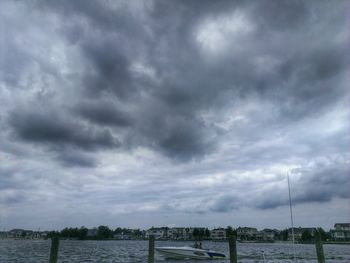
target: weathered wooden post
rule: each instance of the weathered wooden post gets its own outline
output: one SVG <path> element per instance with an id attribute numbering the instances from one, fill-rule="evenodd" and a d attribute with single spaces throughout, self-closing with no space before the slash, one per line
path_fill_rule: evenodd
<path id="1" fill-rule="evenodd" d="M 230 263 L 237 263 L 237 256 L 236 239 L 236 235 L 230 235 L 229 238 L 229 247 L 230 259 Z"/>
<path id="2" fill-rule="evenodd" d="M 322 244 L 321 235 L 320 231 L 316 230 L 315 234 L 316 240 L 315 247 L 316 245 L 316 251 L 318 263 L 325 263 L 325 260 L 323 248 Z"/>
<path id="3" fill-rule="evenodd" d="M 149 242 L 148 257 L 148 263 L 154 263 L 154 251 L 155 243 L 155 239 L 154 235 L 150 235 L 149 238 Z"/>
<path id="4" fill-rule="evenodd" d="M 49 263 L 57 263 L 58 256 L 59 242 L 59 238 L 57 236 L 53 236 L 55 237 L 52 237 L 51 241 L 51 245 L 50 256 Z"/>

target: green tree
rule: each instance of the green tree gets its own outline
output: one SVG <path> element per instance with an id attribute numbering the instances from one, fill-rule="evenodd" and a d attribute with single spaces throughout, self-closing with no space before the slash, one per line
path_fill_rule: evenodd
<path id="1" fill-rule="evenodd" d="M 110 227 L 106 226 L 101 225 L 101 226 L 98 227 L 97 237 L 100 239 L 108 239 L 113 237 L 113 231 L 108 228 Z"/>
<path id="2" fill-rule="evenodd" d="M 304 230 L 301 237 L 301 241 L 304 242 L 308 242 L 312 241 L 312 237 L 313 238 L 310 232 L 311 231 L 305 230 Z"/>
<path id="3" fill-rule="evenodd" d="M 226 236 L 228 237 L 232 235 L 236 235 L 236 231 L 232 228 L 234 227 L 228 226 L 227 225 L 226 232 Z"/>
<path id="4" fill-rule="evenodd" d="M 208 228 L 206 228 L 205 231 L 205 236 L 206 238 L 210 238 L 210 232 Z"/>
<path id="5" fill-rule="evenodd" d="M 85 227 L 81 227 L 78 231 L 78 238 L 81 239 L 85 239 L 87 237 L 88 229 Z"/>
<path id="6" fill-rule="evenodd" d="M 328 234 L 328 233 L 324 231 L 324 229 L 320 227 L 321 228 L 317 228 L 316 231 L 318 231 L 320 234 L 322 242 L 323 241 L 325 241 L 330 238 L 330 234 Z"/>
<path id="7" fill-rule="evenodd" d="M 199 239 L 199 230 L 196 228 L 194 229 L 192 234 L 194 239 Z"/>
<path id="8" fill-rule="evenodd" d="M 280 239 L 284 241 L 287 241 L 288 239 L 288 231 L 289 230 L 285 229 L 281 231 L 280 234 Z"/>

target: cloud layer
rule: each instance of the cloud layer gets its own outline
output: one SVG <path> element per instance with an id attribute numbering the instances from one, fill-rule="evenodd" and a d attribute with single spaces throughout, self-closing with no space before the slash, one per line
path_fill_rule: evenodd
<path id="1" fill-rule="evenodd" d="M 31 3 L 4 1 L 0 5 L 1 22 L 0 61 L 0 159 L 0 203 L 4 225 L 18 226 L 35 217 L 35 207 L 46 209 L 48 217 L 39 222 L 49 228 L 75 224 L 98 224 L 100 211 L 106 211 L 109 225 L 118 217 L 125 226 L 136 213 L 152 213 L 156 216 L 174 213 L 175 224 L 185 223 L 181 218 L 189 214 L 205 213 L 209 223 L 215 215 L 238 213 L 238 223 L 243 222 L 244 209 L 251 209 L 251 214 L 270 210 L 270 215 L 287 204 L 285 174 L 292 170 L 293 198 L 296 205 L 312 207 L 315 203 L 326 206 L 333 202 L 348 200 L 349 173 L 348 150 L 349 143 L 348 40 L 346 15 L 347 1 L 339 1 L 335 4 L 324 1 L 270 1 L 266 2 L 216 1 L 59 1 L 36 1 Z M 52 221 L 61 211 L 67 211 L 68 217 Z M 350 214 L 345 207 L 339 214 L 340 221 Z M 87 223 L 79 220 L 84 211 L 89 211 Z M 150 226 L 153 220 L 151 215 L 148 222 L 138 222 L 142 226 Z M 15 209 L 25 210 L 20 219 Z M 325 225 L 333 223 L 322 219 L 319 224 Z M 229 219 L 218 222 L 228 224 Z"/>

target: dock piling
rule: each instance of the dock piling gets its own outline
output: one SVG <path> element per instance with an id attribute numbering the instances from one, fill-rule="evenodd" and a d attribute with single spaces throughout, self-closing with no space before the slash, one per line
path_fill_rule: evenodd
<path id="1" fill-rule="evenodd" d="M 50 256 L 49 263 L 57 263 L 58 257 L 59 242 L 59 238 L 56 236 L 54 237 L 52 237 L 51 242 Z"/>
<path id="2" fill-rule="evenodd" d="M 325 263 L 325 260 L 323 248 L 321 237 L 321 234 L 317 229 L 315 234 L 316 240 L 315 244 L 316 248 L 316 251 L 318 263 Z"/>
<path id="3" fill-rule="evenodd" d="M 237 263 L 237 255 L 236 240 L 236 236 L 234 235 L 230 235 L 229 238 L 229 243 L 230 263 Z"/>
<path id="4" fill-rule="evenodd" d="M 155 237 L 152 235 L 150 235 L 149 238 L 149 242 L 148 257 L 148 263 L 154 263 L 154 253 L 155 241 Z"/>

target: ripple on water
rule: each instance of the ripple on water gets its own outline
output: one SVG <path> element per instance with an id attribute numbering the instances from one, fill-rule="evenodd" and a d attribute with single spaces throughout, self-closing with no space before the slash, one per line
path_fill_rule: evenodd
<path id="1" fill-rule="evenodd" d="M 124 263 L 147 262 L 148 241 L 81 241 L 61 240 L 59 251 L 59 263 L 82 263 L 87 262 L 100 263 Z M 46 240 L 0 240 L 0 263 L 48 263 L 50 247 L 50 241 Z M 263 262 L 263 253 L 267 262 L 280 263 L 293 262 L 292 249 L 289 244 L 264 244 L 238 243 L 237 248 L 238 252 L 239 262 L 244 263 L 256 263 Z M 350 245 L 324 245 L 324 249 L 327 263 L 341 263 L 350 262 Z M 303 263 L 317 263 L 316 254 L 314 245 L 302 245 L 298 244 L 296 247 L 298 262 Z M 228 244 L 225 242 L 202 242 L 206 248 L 224 252 L 228 255 Z M 192 245 L 193 242 L 156 241 L 156 245 L 163 246 L 177 246 Z M 166 260 L 156 254 L 156 261 L 164 263 L 171 262 L 178 263 L 180 260 Z M 186 263 L 198 263 L 198 261 L 187 260 Z M 204 263 L 208 263 L 213 261 L 200 261 Z M 220 260 L 216 263 L 224 262 L 229 262 Z"/>

